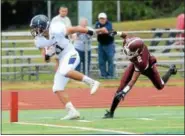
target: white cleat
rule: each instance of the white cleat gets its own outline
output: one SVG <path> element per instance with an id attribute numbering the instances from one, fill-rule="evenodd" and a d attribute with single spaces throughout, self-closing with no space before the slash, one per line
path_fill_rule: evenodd
<path id="1" fill-rule="evenodd" d="M 61 120 L 69 120 L 76 119 L 80 118 L 80 113 L 78 111 L 74 111 L 70 110 L 66 116 L 60 119 Z"/>
<path id="2" fill-rule="evenodd" d="M 96 81 L 95 80 L 91 86 L 91 90 L 90 94 L 93 95 L 98 89 L 100 85 L 100 82 Z"/>

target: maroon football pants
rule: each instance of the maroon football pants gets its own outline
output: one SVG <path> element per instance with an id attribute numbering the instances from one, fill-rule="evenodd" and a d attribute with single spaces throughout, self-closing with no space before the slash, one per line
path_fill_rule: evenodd
<path id="1" fill-rule="evenodd" d="M 160 90 L 164 88 L 164 84 L 157 69 L 156 64 L 153 64 L 153 66 L 148 68 L 148 69 L 141 73 L 142 74 L 148 77 L 152 82 L 155 87 L 159 90 Z M 134 71 L 135 71 L 134 64 L 130 64 L 126 69 L 123 75 L 121 80 L 120 85 L 117 91 L 118 92 L 124 89 L 124 88 L 129 82 L 132 78 Z"/>

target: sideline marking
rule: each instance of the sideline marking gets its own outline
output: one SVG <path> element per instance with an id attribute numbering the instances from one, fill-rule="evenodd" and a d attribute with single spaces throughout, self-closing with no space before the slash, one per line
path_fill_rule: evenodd
<path id="1" fill-rule="evenodd" d="M 49 117 L 36 117 L 32 119 L 57 119 L 57 117 L 51 117 L 47 116 Z"/>
<path id="2" fill-rule="evenodd" d="M 153 113 L 155 114 L 150 114 L 150 115 L 154 116 L 158 116 L 169 115 L 173 115 L 169 113 Z"/>
<path id="3" fill-rule="evenodd" d="M 111 132 L 121 134 L 136 134 L 134 133 L 125 131 L 121 131 L 106 129 L 102 129 L 87 127 L 83 127 L 69 126 L 64 126 L 51 124 L 47 124 L 35 123 L 21 122 L 15 122 L 15 124 L 28 125 L 43 126 L 49 127 L 62 128 L 77 129 L 90 131 L 94 131 L 107 132 Z"/>
<path id="4" fill-rule="evenodd" d="M 153 120 L 155 119 L 147 118 L 138 118 L 136 119 L 145 120 Z"/>
<path id="5" fill-rule="evenodd" d="M 76 120 L 79 122 L 91 122 L 93 121 L 85 120 Z"/>

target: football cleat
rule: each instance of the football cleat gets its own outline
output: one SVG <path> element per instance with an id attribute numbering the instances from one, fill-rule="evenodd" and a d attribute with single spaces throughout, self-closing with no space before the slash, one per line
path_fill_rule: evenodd
<path id="1" fill-rule="evenodd" d="M 104 119 L 113 118 L 114 116 L 110 111 L 106 110 L 106 112 L 103 118 Z"/>
<path id="2" fill-rule="evenodd" d="M 93 94 L 97 91 L 100 85 L 100 82 L 96 81 L 94 81 L 91 85 L 91 90 L 90 94 L 92 95 Z"/>
<path id="3" fill-rule="evenodd" d="M 74 112 L 74 110 L 70 110 L 66 116 L 60 119 L 61 120 L 66 120 L 79 119 L 80 117 L 80 113 L 79 112 L 75 110 Z"/>
<path id="4" fill-rule="evenodd" d="M 171 74 L 175 75 L 177 72 L 177 70 L 176 65 L 172 64 L 170 67 Z"/>

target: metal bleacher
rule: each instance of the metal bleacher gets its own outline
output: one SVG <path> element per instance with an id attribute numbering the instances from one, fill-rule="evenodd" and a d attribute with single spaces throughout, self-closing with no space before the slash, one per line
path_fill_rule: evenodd
<path id="1" fill-rule="evenodd" d="M 49 74 L 54 73 L 54 62 L 46 63 L 43 61 L 43 57 L 34 46 L 16 46 L 19 44 L 24 45 L 29 44 L 33 44 L 33 40 L 27 39 L 29 40 L 21 39 L 12 40 L 11 37 L 30 37 L 29 32 L 3 32 L 2 35 L 3 38 L 1 51 L 2 53 L 1 59 L 2 63 L 1 68 L 2 66 L 2 79 L 5 80 L 39 80 L 41 74 Z M 158 65 L 163 66 L 168 66 L 171 64 L 176 64 L 180 72 L 184 72 L 184 45 L 181 46 L 172 44 L 171 46 L 166 46 L 164 43 L 163 45 L 153 46 L 149 46 L 149 50 L 150 50 L 152 55 L 156 56 L 158 59 Z M 120 45 L 122 41 L 121 39 L 115 41 L 117 46 L 116 47 L 116 52 L 114 60 L 115 69 L 115 76 L 119 76 L 123 71 L 123 70 L 130 62 L 126 60 L 124 55 L 122 52 L 122 47 L 118 45 Z M 97 46 L 92 46 L 91 65 L 91 75 L 97 77 L 99 73 L 98 62 Z M 162 41 L 166 41 L 173 40 L 173 41 L 184 40 L 183 38 L 156 38 L 143 38 L 144 42 Z M 137 34 L 140 33 L 156 33 L 156 31 L 128 31 L 127 33 Z M 181 33 L 184 31 L 176 30 L 159 30 L 157 32 L 169 33 L 170 32 L 177 33 Z M 172 52 L 164 52 L 164 50 L 172 50 Z M 165 71 L 164 69 L 160 69 L 161 72 Z M 94 43 L 96 40 L 94 37 L 93 39 Z M 6 38 L 10 38 L 10 40 Z"/>

